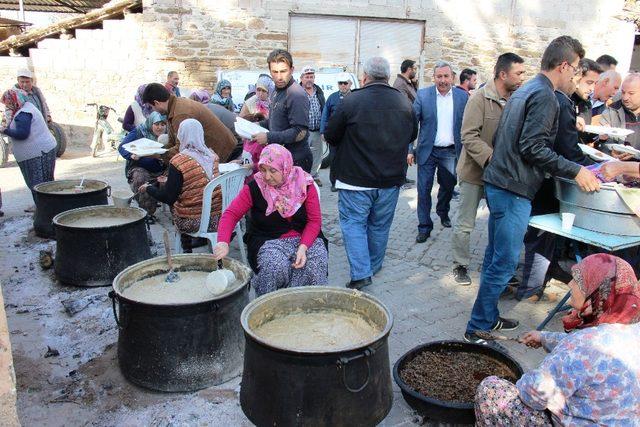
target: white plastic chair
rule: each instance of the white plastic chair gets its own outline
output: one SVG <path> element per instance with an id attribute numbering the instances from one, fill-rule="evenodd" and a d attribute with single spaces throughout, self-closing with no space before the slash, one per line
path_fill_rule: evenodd
<path id="1" fill-rule="evenodd" d="M 247 168 L 242 168 L 222 174 L 209 182 L 203 190 L 203 203 L 199 230 L 194 233 L 187 233 L 189 236 L 209 239 L 212 249 L 217 242 L 217 232 L 208 232 L 208 228 L 210 220 L 212 197 L 213 191 L 219 186 L 221 187 L 222 197 L 222 212 L 224 212 L 231 202 L 239 193 L 243 187 L 245 178 L 250 172 Z M 240 250 L 242 262 L 248 263 L 246 251 L 243 240 L 243 234 L 239 221 L 235 227 L 236 237 Z M 174 253 L 182 253 L 180 234 L 176 229 L 176 235 L 174 241 Z"/>

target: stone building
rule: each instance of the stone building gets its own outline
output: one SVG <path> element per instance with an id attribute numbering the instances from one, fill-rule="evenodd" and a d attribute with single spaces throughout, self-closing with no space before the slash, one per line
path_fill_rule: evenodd
<path id="1" fill-rule="evenodd" d="M 624 0 L 476 0 L 352 0 L 348 1 L 280 0 L 142 0 L 142 13 L 125 13 L 122 18 L 105 20 L 100 28 L 70 30 L 72 37 L 43 39 L 29 49 L 23 49 L 24 57 L 0 57 L 0 87 L 8 87 L 17 68 L 27 66 L 35 72 L 39 86 L 46 92 L 55 120 L 68 126 L 74 144 L 88 144 L 88 135 L 93 125 L 92 113 L 84 109 L 85 104 L 96 101 L 112 105 L 121 113 L 133 99 L 135 88 L 143 82 L 163 81 L 167 71 L 176 70 L 181 74 L 183 86 L 213 88 L 218 70 L 226 69 L 266 69 L 265 57 L 276 46 L 291 49 L 297 66 L 311 62 L 320 67 L 341 67 L 358 74 L 365 59 L 375 54 L 389 58 L 395 74 L 402 59 L 411 58 L 419 61 L 423 85 L 430 81 L 430 69 L 437 59 L 448 60 L 459 70 L 468 66 L 478 70 L 481 81 L 490 78 L 495 59 L 501 52 L 512 51 L 524 57 L 531 75 L 536 71 L 542 51 L 549 41 L 558 35 L 569 34 L 581 40 L 591 59 L 608 52 L 620 61 L 619 70 L 629 70 L 634 46 L 635 25 L 624 20 Z"/>

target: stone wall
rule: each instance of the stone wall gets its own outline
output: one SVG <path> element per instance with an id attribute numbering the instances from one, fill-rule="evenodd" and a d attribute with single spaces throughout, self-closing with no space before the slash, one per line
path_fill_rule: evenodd
<path id="1" fill-rule="evenodd" d="M 220 2 L 211 2 L 207 0 L 144 0 L 145 24 L 153 27 L 155 42 L 148 41 L 158 61 L 177 61 L 185 64 L 185 83 L 212 87 L 217 69 L 233 68 L 240 69 L 264 68 L 267 53 L 274 48 L 287 46 L 290 13 L 303 14 L 348 16 L 360 16 L 389 19 L 425 21 L 425 35 L 422 65 L 427 71 L 439 59 L 449 60 L 457 70 L 468 67 L 478 69 L 482 80 L 490 78 L 496 57 L 501 53 L 512 50 L 525 58 L 531 74 L 537 70 L 542 52 L 550 40 L 559 35 L 569 34 L 583 41 L 588 57 L 595 58 L 604 53 L 613 54 L 620 62 L 619 68 L 624 71 L 629 68 L 634 37 L 634 26 L 618 18 L 622 11 L 624 0 L 546 0 L 542 2 L 519 0 L 499 0 L 470 2 L 466 0 L 353 0 L 348 2 L 333 0 L 319 2 L 315 0 L 240 0 Z M 430 72 L 425 71 L 423 81 L 430 82 Z"/>
<path id="2" fill-rule="evenodd" d="M 465 0 L 352 0 L 348 2 L 336 0 L 215 0 L 143 0 L 143 14 L 127 14 L 124 20 L 107 20 L 102 29 L 76 31 L 75 38 L 70 40 L 52 39 L 42 40 L 27 58 L 0 57 L 0 89 L 13 84 L 16 69 L 26 66 L 35 71 L 37 83 L 45 92 L 55 120 L 67 127 L 71 144 L 88 145 L 94 124 L 94 111 L 84 108 L 87 103 L 98 102 L 114 106 L 121 116 L 131 101 L 138 85 L 150 81 L 164 82 L 167 71 L 176 70 L 181 74 L 181 86 L 214 88 L 217 71 L 225 69 L 264 69 L 267 54 L 276 47 L 288 47 L 290 14 L 328 15 L 421 21 L 425 23 L 425 36 L 421 58 L 423 85 L 430 81 L 432 64 L 439 59 L 449 60 L 458 71 L 467 66 L 478 70 L 482 81 L 490 78 L 495 59 L 502 52 L 513 51 L 525 57 L 531 76 L 536 72 L 543 49 L 552 38 L 567 33 L 581 40 L 591 59 L 608 52 L 620 61 L 619 69 L 624 72 L 630 65 L 635 26 L 621 20 L 623 0 L 548 0 L 537 2 L 521 0 L 487 0 L 472 2 Z"/>

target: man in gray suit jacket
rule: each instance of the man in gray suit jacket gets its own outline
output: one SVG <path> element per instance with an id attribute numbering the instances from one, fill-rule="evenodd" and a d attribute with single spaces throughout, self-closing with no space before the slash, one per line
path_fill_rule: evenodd
<path id="1" fill-rule="evenodd" d="M 463 90 L 453 87 L 453 76 L 452 67 L 446 62 L 440 61 L 435 64 L 433 77 L 435 84 L 426 88 L 418 90 L 416 99 L 413 106 L 417 118 L 420 123 L 420 131 L 415 155 L 418 166 L 418 232 L 416 243 L 426 242 L 434 226 L 430 216 L 431 208 L 431 193 L 435 172 L 440 186 L 437 197 L 436 212 L 440 218 L 443 227 L 451 227 L 449 216 L 450 202 L 456 182 L 456 163 L 462 149 L 461 138 L 461 123 L 468 96 Z"/>

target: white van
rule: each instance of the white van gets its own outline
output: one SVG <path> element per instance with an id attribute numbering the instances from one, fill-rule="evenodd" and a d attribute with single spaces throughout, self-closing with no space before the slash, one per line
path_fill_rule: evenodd
<path id="1" fill-rule="evenodd" d="M 237 108 L 236 112 L 239 112 L 243 105 L 245 96 L 257 81 L 261 74 L 269 75 L 269 71 L 265 69 L 263 70 L 219 70 L 217 74 L 218 81 L 225 79 L 230 81 L 232 89 L 232 98 Z M 338 90 L 337 79 L 338 75 L 343 72 L 342 68 L 321 68 L 316 72 L 315 82 L 323 91 L 326 99 L 333 93 Z M 329 152 L 328 146 L 324 143 L 323 150 L 323 158 L 322 167 L 325 168 L 329 166 L 328 158 Z M 353 73 L 347 73 L 351 76 L 352 82 L 352 89 L 359 88 L 359 81 Z M 300 73 L 294 73 L 293 77 L 298 83 L 300 80 Z"/>
<path id="2" fill-rule="evenodd" d="M 218 71 L 217 75 L 218 81 L 225 79 L 231 82 L 232 90 L 232 95 L 234 102 L 238 107 L 238 112 L 244 102 L 244 99 L 249 90 L 257 81 L 261 74 L 269 75 L 269 70 L 238 70 Z M 339 73 L 344 71 L 340 68 L 320 68 L 316 73 L 315 83 L 324 91 L 325 99 L 338 90 L 337 77 Z M 358 80 L 354 74 L 348 73 L 352 79 L 352 89 L 358 88 L 359 84 Z M 300 73 L 294 73 L 294 78 L 298 83 L 300 80 Z"/>

